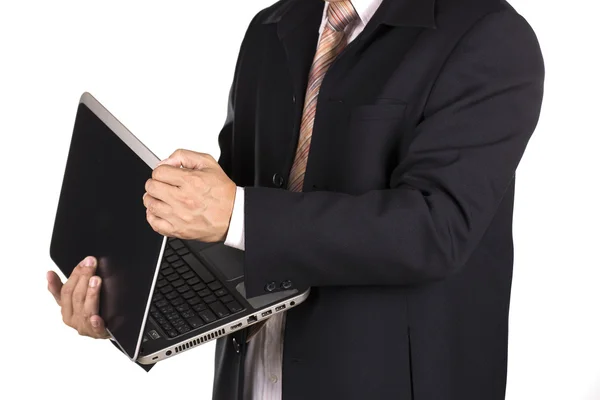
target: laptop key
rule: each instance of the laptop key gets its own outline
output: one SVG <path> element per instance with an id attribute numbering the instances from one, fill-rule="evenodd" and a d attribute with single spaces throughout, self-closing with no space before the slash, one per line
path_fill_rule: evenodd
<path id="1" fill-rule="evenodd" d="M 215 291 L 214 292 L 215 295 L 220 297 L 224 296 L 228 294 L 227 290 L 226 290 L 223 288 L 222 288 Z"/>
<path id="2" fill-rule="evenodd" d="M 171 301 L 171 304 L 176 307 L 181 305 L 184 304 L 187 306 L 187 304 L 185 304 L 183 299 L 180 297 L 178 297 Z"/>
<path id="3" fill-rule="evenodd" d="M 182 303 L 184 304 L 179 305 L 176 307 L 177 311 L 182 312 L 183 312 L 190 309 L 190 306 L 186 303 Z"/>
<path id="4" fill-rule="evenodd" d="M 199 278 L 196 276 L 193 277 L 187 280 L 187 282 L 189 285 L 193 285 L 197 284 L 201 282 Z"/>
<path id="5" fill-rule="evenodd" d="M 182 257 L 185 262 L 198 272 L 201 279 L 206 283 L 211 282 L 215 280 L 214 276 L 210 273 L 202 263 L 191 253 Z"/>
<path id="6" fill-rule="evenodd" d="M 184 244 L 181 240 L 177 239 L 175 239 L 169 243 L 170 247 L 171 247 L 175 250 L 177 250 L 186 246 Z"/>
<path id="7" fill-rule="evenodd" d="M 181 313 L 182 317 L 186 318 L 187 319 L 191 317 L 195 316 L 195 314 L 193 310 L 188 310 Z"/>
<path id="8" fill-rule="evenodd" d="M 198 317 L 198 316 L 195 316 L 188 318 L 187 321 L 192 328 L 198 328 L 204 325 L 204 323 L 201 318 Z"/>
<path id="9" fill-rule="evenodd" d="M 193 298 L 191 297 L 195 297 L 196 295 L 193 291 L 189 290 L 191 291 L 186 292 L 183 294 L 182 295 L 183 298 L 187 300 Z"/>
<path id="10" fill-rule="evenodd" d="M 169 337 L 173 338 L 177 336 L 178 336 L 179 333 L 175 330 L 166 330 L 166 331 L 169 336 Z"/>
<path id="11" fill-rule="evenodd" d="M 199 290 L 198 295 L 201 297 L 205 297 L 210 295 L 213 293 L 208 289 L 204 289 L 200 291 Z"/>
<path id="12" fill-rule="evenodd" d="M 168 285 L 160 289 L 160 291 L 162 294 L 166 294 L 172 291 L 173 289 L 174 288 L 170 285 Z"/>
<path id="13" fill-rule="evenodd" d="M 218 289 L 222 288 L 222 286 L 220 282 L 216 281 L 209 283 L 208 286 L 212 291 L 214 291 Z"/>
<path id="14" fill-rule="evenodd" d="M 196 296 L 189 299 L 188 300 L 188 304 L 192 306 L 196 305 L 200 303 L 201 303 L 201 301 L 199 297 Z"/>
<path id="15" fill-rule="evenodd" d="M 176 252 L 177 254 L 181 256 L 185 255 L 189 253 L 189 250 L 188 249 L 184 247 L 185 248 L 178 249 Z"/>
<path id="16" fill-rule="evenodd" d="M 179 294 L 177 292 L 173 291 L 172 291 L 165 296 L 167 300 L 173 300 L 179 297 Z"/>
<path id="17" fill-rule="evenodd" d="M 174 321 L 181 318 L 177 312 L 174 311 L 165 315 L 166 319 L 168 319 L 170 321 Z"/>
<path id="18" fill-rule="evenodd" d="M 191 329 L 187 324 L 185 325 L 179 326 L 177 329 L 177 331 L 181 333 L 181 334 L 189 332 Z"/>
<path id="19" fill-rule="evenodd" d="M 158 292 L 154 294 L 152 300 L 154 302 L 158 301 L 163 299 L 165 297 L 159 292 Z"/>
<path id="20" fill-rule="evenodd" d="M 205 310 L 209 307 L 206 304 L 202 303 L 195 305 L 192 307 L 196 312 L 200 312 Z"/>
<path id="21" fill-rule="evenodd" d="M 176 261 L 171 264 L 174 268 L 178 268 L 184 266 L 185 264 L 182 260 L 178 260 Z"/>
<path id="22" fill-rule="evenodd" d="M 189 271 L 181 275 L 182 278 L 186 280 L 196 276 L 196 275 L 193 271 Z"/>
<path id="23" fill-rule="evenodd" d="M 170 256 L 165 259 L 170 263 L 172 263 L 178 260 L 179 260 L 179 256 L 178 256 L 175 254 L 174 254 Z"/>
<path id="24" fill-rule="evenodd" d="M 174 250 L 169 248 L 165 250 L 164 255 L 166 257 L 170 256 L 174 254 Z"/>
<path id="25" fill-rule="evenodd" d="M 238 313 L 236 312 L 242 311 L 243 308 L 235 301 L 231 301 L 233 302 L 226 303 L 227 308 L 233 313 Z"/>
<path id="26" fill-rule="evenodd" d="M 166 268 L 161 271 L 164 276 L 166 276 L 170 275 L 174 272 L 175 272 L 173 268 L 169 267 Z"/>
<path id="27" fill-rule="evenodd" d="M 162 288 L 164 286 L 168 284 L 168 282 L 166 280 L 162 279 L 157 281 L 156 285 L 158 288 Z"/>
<path id="28" fill-rule="evenodd" d="M 175 273 L 172 274 L 167 276 L 166 279 L 167 281 L 172 282 L 179 279 L 179 275 Z"/>
<path id="29" fill-rule="evenodd" d="M 177 268 L 176 271 L 180 274 L 182 274 L 191 270 L 190 269 L 188 266 L 184 265 L 182 266 Z"/>
<path id="30" fill-rule="evenodd" d="M 220 298 L 220 299 L 223 303 L 227 303 L 233 301 L 234 299 L 231 295 L 227 295 Z"/>
<path id="31" fill-rule="evenodd" d="M 161 313 L 165 315 L 166 317 L 166 314 L 172 313 L 176 310 L 170 305 L 160 308 Z"/>
<path id="32" fill-rule="evenodd" d="M 177 288 L 185 284 L 185 281 L 183 279 L 179 279 L 174 281 L 171 283 L 175 288 Z"/>
<path id="33" fill-rule="evenodd" d="M 207 310 L 200 311 L 198 315 L 207 323 L 209 323 L 214 321 L 217 319 L 213 312 L 207 309 Z"/>
<path id="34" fill-rule="evenodd" d="M 202 300 L 206 303 L 208 304 L 217 301 L 217 298 L 213 295 L 208 295 L 210 296 L 203 297 Z"/>
<path id="35" fill-rule="evenodd" d="M 224 307 L 222 303 L 218 301 L 217 301 L 210 304 L 209 305 L 209 306 L 212 310 L 219 318 L 223 318 L 231 313 L 229 311 L 228 309 Z"/>
<path id="36" fill-rule="evenodd" d="M 206 288 L 206 285 L 203 283 L 202 282 L 195 284 L 192 288 L 193 290 L 198 291 L 202 290 Z"/>
<path id="37" fill-rule="evenodd" d="M 166 320 L 162 320 L 164 321 L 160 324 L 162 328 L 166 330 L 173 329 L 172 325 Z"/>
<path id="38" fill-rule="evenodd" d="M 190 288 L 188 285 L 185 285 L 178 287 L 177 290 L 179 293 L 184 293 L 191 289 Z"/>

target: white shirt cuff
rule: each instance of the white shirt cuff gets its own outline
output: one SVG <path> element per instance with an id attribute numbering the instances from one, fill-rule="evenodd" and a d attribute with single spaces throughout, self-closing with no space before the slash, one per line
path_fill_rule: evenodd
<path id="1" fill-rule="evenodd" d="M 244 251 L 245 249 L 244 215 L 244 188 L 240 187 L 237 187 L 233 210 L 227 235 L 224 244 L 231 247 Z"/>

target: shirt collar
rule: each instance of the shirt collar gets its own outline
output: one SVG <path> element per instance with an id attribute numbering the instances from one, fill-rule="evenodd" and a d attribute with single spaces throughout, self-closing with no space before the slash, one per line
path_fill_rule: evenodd
<path id="1" fill-rule="evenodd" d="M 358 14 L 360 19 L 359 26 L 366 26 L 373 16 L 383 1 L 384 0 L 351 0 L 351 2 Z M 327 20 L 327 10 L 329 6 L 329 2 L 326 2 L 324 11 L 323 15 L 323 19 L 320 27 L 319 32 L 322 33 L 326 24 Z"/>
<path id="2" fill-rule="evenodd" d="M 351 0 L 351 1 L 361 20 L 364 25 L 367 25 L 381 4 L 383 0 Z"/>

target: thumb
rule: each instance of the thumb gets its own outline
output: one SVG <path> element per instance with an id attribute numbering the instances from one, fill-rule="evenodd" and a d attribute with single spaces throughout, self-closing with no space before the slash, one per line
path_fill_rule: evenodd
<path id="1" fill-rule="evenodd" d="M 160 162 L 157 166 L 168 165 L 178 168 L 182 167 L 188 169 L 202 169 L 212 167 L 216 162 L 213 157 L 207 154 L 195 152 L 188 150 L 179 149 L 166 159 Z"/>

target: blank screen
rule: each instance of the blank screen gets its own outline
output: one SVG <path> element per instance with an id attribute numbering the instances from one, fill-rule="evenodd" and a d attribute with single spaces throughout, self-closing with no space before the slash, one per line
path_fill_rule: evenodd
<path id="1" fill-rule="evenodd" d="M 162 244 L 163 237 L 154 231 L 147 222 L 142 198 L 146 181 L 151 175 L 152 169 L 142 160 L 85 105 L 79 104 L 51 242 L 51 258 L 68 278 L 76 265 L 87 255 L 94 255 L 99 261 L 97 274 L 102 277 L 100 313 L 111 332 L 128 355 L 133 359 Z"/>

